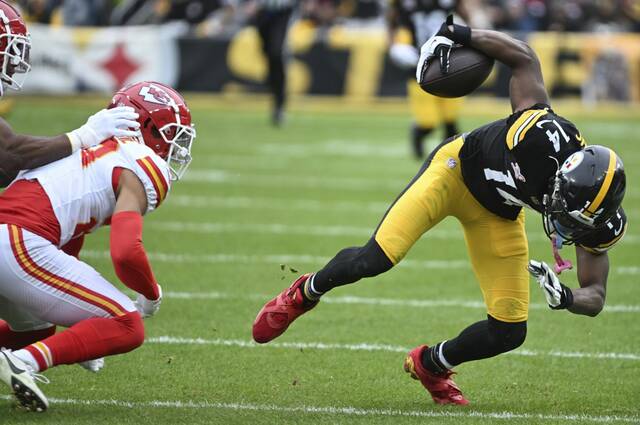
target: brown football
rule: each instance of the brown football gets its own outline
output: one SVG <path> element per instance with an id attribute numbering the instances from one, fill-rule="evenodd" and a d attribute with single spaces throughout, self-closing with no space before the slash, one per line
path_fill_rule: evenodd
<path id="1" fill-rule="evenodd" d="M 420 85 L 422 89 L 429 93 L 439 97 L 452 98 L 464 96 L 472 92 L 480 86 L 490 74 L 494 64 L 494 59 L 487 56 L 481 52 L 470 47 L 460 46 L 454 46 L 450 52 L 449 65 L 449 71 L 445 75 L 441 72 L 439 60 L 435 57 L 429 60 L 426 68 L 423 73 Z"/>

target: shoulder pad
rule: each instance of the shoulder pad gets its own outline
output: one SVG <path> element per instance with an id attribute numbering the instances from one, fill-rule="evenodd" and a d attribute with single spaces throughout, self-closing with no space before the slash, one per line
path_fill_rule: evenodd
<path id="1" fill-rule="evenodd" d="M 166 198 L 170 189 L 170 172 L 168 164 L 147 146 L 137 142 L 128 142 L 122 143 L 121 140 L 121 145 L 129 158 L 129 160 L 135 164 L 132 169 L 141 181 L 146 191 L 148 204 L 147 212 L 151 211 L 157 208 Z"/>

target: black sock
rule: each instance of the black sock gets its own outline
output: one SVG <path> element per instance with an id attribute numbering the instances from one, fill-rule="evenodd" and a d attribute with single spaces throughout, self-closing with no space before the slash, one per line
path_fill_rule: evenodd
<path id="1" fill-rule="evenodd" d="M 445 123 L 445 127 L 446 137 L 444 138 L 449 138 L 454 136 L 458 134 L 458 130 L 456 122 L 453 122 L 449 123 Z"/>
<path id="2" fill-rule="evenodd" d="M 488 315 L 488 319 L 473 324 L 465 329 L 455 338 L 448 340 L 446 344 L 443 348 L 443 354 L 448 363 L 455 366 L 465 362 L 492 357 L 514 349 L 521 345 L 524 341 L 526 337 L 526 322 L 520 322 L 510 323 L 500 321 Z"/>
<path id="3" fill-rule="evenodd" d="M 415 156 L 419 159 L 424 158 L 424 150 L 423 143 L 426 136 L 434 130 L 431 128 L 424 128 L 414 125 L 411 130 L 411 137 L 412 149 Z"/>
<path id="4" fill-rule="evenodd" d="M 319 271 L 314 275 L 314 287 L 317 292 L 325 293 L 334 288 L 340 286 L 355 282 L 364 277 L 372 277 L 385 272 L 393 267 L 393 263 L 387 258 L 385 253 L 373 237 L 362 247 L 352 247 L 343 249 Z"/>
<path id="5" fill-rule="evenodd" d="M 447 371 L 449 369 L 439 360 L 438 352 L 443 342 L 441 342 L 423 351 L 421 360 L 423 367 L 435 374 L 441 374 Z"/>
<path id="6" fill-rule="evenodd" d="M 304 305 L 310 305 L 314 304 L 318 302 L 323 293 L 319 292 L 314 288 L 313 281 L 315 277 L 315 274 L 312 274 L 305 282 L 302 286 L 301 291 L 304 302 Z"/>

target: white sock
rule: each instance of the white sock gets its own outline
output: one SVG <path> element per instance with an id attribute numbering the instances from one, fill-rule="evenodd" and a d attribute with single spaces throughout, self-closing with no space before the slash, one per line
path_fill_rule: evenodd
<path id="1" fill-rule="evenodd" d="M 26 349 L 22 349 L 14 352 L 12 354 L 21 360 L 25 363 L 30 367 L 31 367 L 33 372 L 39 372 L 40 370 L 39 366 L 36 360 L 29 351 L 25 350 Z"/>
<path id="2" fill-rule="evenodd" d="M 449 364 L 443 354 L 443 347 L 446 342 L 446 341 L 441 342 L 439 345 L 437 353 L 438 359 L 441 363 L 444 366 L 448 369 L 451 370 L 453 367 L 450 363 Z"/>

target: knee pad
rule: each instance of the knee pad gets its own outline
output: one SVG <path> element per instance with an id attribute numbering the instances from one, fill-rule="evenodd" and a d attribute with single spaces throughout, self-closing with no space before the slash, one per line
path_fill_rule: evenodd
<path id="1" fill-rule="evenodd" d="M 522 345 L 526 338 L 527 328 L 527 321 L 511 323 L 500 321 L 490 316 L 489 317 L 489 331 L 497 349 L 503 352 L 511 351 Z"/>

